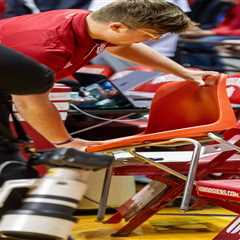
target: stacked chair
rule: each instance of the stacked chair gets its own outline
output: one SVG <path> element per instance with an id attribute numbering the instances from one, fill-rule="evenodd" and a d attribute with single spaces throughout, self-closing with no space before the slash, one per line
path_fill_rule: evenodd
<path id="1" fill-rule="evenodd" d="M 144 132 L 136 135 L 108 141 L 102 145 L 88 147 L 87 152 L 102 152 L 115 156 L 115 163 L 107 169 L 98 215 L 98 220 L 103 220 L 108 197 L 108 193 L 112 175 L 118 175 L 145 176 L 152 180 L 149 184 L 120 206 L 115 214 L 104 223 L 117 223 L 124 219 L 127 223 L 113 235 L 126 236 L 137 227 L 168 204 L 181 196 L 184 197 L 180 208 L 186 211 L 191 204 L 195 204 L 199 201 L 204 202 L 212 198 L 215 205 L 240 213 L 240 207 L 234 202 L 240 199 L 235 193 L 231 198 L 227 195 L 223 198 L 217 194 L 204 193 L 200 190 L 207 184 L 218 184 L 229 187 L 229 192 L 234 191 L 239 192 L 239 190 L 232 190 L 231 186 L 240 180 L 229 180 L 239 177 L 240 159 L 238 154 L 240 141 L 240 131 L 237 127 L 237 122 L 226 93 L 226 75 L 222 74 L 207 78 L 205 86 L 199 86 L 189 81 L 170 82 L 160 87 L 154 97 L 149 115 L 148 125 Z M 219 239 L 236 239 L 240 238 L 215 238 Z M 187 151 L 190 155 L 184 155 Z"/>

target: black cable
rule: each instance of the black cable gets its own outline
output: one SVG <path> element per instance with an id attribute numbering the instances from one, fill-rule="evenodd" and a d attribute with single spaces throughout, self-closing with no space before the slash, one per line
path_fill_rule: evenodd
<path id="1" fill-rule="evenodd" d="M 132 119 L 125 119 L 121 120 L 120 118 L 120 120 L 116 119 L 104 118 L 88 113 L 85 111 L 81 109 L 77 106 L 76 105 L 71 103 L 70 106 L 72 107 L 79 112 L 85 115 L 94 119 L 100 120 L 103 121 L 107 121 L 118 122 L 122 123 L 133 122 L 140 119 L 142 118 Z"/>

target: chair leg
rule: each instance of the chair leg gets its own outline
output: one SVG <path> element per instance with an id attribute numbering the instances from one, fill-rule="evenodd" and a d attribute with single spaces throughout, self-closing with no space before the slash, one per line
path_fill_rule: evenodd
<path id="1" fill-rule="evenodd" d="M 114 232 L 113 236 L 127 236 L 135 229 L 139 226 L 156 213 L 168 203 L 170 199 L 172 200 L 176 198 L 182 192 L 184 187 L 184 183 L 179 183 L 176 187 L 169 189 L 164 195 L 160 194 L 157 196 L 142 209 L 140 209 L 137 213 L 128 223 L 115 233 Z"/>
<path id="2" fill-rule="evenodd" d="M 166 185 L 158 181 L 153 180 L 139 191 L 132 197 L 120 206 L 117 210 L 118 212 L 105 222 L 111 224 L 115 223 L 119 223 L 123 217 L 124 218 L 126 222 L 127 221 L 134 217 L 136 214 L 154 199 L 158 196 L 159 199 L 161 194 L 162 196 L 167 187 Z"/>
<path id="3" fill-rule="evenodd" d="M 111 165 L 110 167 L 107 168 L 106 171 L 103 185 L 101 197 L 98 211 L 97 215 L 97 219 L 98 221 L 102 221 L 104 218 L 106 210 L 108 197 L 111 183 L 112 173 L 113 169 Z"/>

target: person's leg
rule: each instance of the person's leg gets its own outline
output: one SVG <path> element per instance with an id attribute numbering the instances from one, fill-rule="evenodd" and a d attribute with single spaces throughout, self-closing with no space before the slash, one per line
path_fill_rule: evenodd
<path id="1" fill-rule="evenodd" d="M 46 92 L 52 87 L 54 78 L 53 74 L 51 70 L 44 66 L 39 64 L 33 60 L 14 51 L 0 45 L 0 113 L 0 123 L 2 127 L 6 130 L 10 132 L 9 121 L 9 108 L 6 103 L 9 101 L 11 94 L 15 94 L 20 95 L 28 94 L 41 93 Z M 8 139 L 3 132 L 0 131 L 0 170 L 3 163 L 9 161 L 22 161 L 17 144 Z M 22 173 L 22 168 L 19 164 L 20 169 L 19 175 L 16 171 L 14 175 L 13 173 L 17 168 L 12 166 L 13 170 L 9 170 L 10 174 L 2 171 L 0 173 L 0 184 L 1 184 L 3 175 L 10 177 L 19 178 L 23 172 Z"/>

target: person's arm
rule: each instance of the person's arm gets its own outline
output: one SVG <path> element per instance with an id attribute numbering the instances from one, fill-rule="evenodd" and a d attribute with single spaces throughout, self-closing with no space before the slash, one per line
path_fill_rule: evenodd
<path id="1" fill-rule="evenodd" d="M 203 77 L 209 75 L 216 74 L 216 72 L 206 71 L 197 71 L 188 69 L 182 66 L 170 59 L 162 55 L 156 51 L 144 44 L 141 43 L 137 44 L 133 44 L 129 46 L 110 47 L 106 49 L 112 54 L 125 60 L 129 60 L 136 63 L 150 67 L 158 71 L 175 74 L 176 75 L 187 80 L 191 80 L 203 84 Z"/>
<path id="2" fill-rule="evenodd" d="M 51 103 L 48 97 L 48 93 L 41 93 L 43 94 L 23 95 L 12 95 L 15 104 L 18 111 L 23 118 L 27 122 L 36 130 L 47 139 L 57 147 L 71 147 L 76 148 L 80 150 L 85 150 L 86 146 L 91 145 L 95 145 L 101 142 L 87 141 L 85 140 L 72 138 L 66 129 L 56 108 L 53 103 Z M 60 144 L 66 142 L 66 144 Z"/>
<path id="3" fill-rule="evenodd" d="M 64 125 L 56 108 L 50 101 L 48 97 L 48 93 L 41 93 L 43 94 L 23 95 L 13 95 L 13 100 L 19 113 L 24 119 L 27 122 L 35 129 L 44 136 L 51 142 L 62 142 L 67 140 L 71 138 L 64 126 Z"/>

